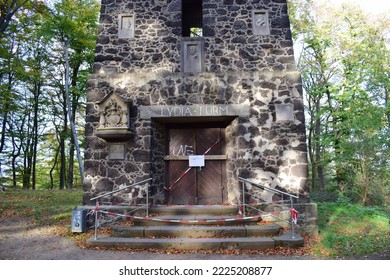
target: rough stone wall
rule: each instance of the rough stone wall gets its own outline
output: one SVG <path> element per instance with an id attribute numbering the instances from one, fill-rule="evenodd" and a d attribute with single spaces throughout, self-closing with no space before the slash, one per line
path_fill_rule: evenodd
<path id="1" fill-rule="evenodd" d="M 220 71 L 274 71 L 295 70 L 292 46 L 291 34 L 286 1 L 272 0 L 257 0 L 252 1 L 240 0 L 222 0 L 220 1 L 204 0 L 204 34 L 206 41 L 206 69 L 213 72 Z M 268 11 L 270 20 L 270 34 L 265 36 L 254 35 L 252 19 L 252 12 L 256 10 L 263 10 Z"/>
<path id="2" fill-rule="evenodd" d="M 271 187 L 276 187 L 308 197 L 307 175 L 307 162 L 301 80 L 295 69 L 291 36 L 289 26 L 286 0 L 203 0 L 203 13 L 204 71 L 197 73 L 182 73 L 181 0 L 159 0 L 143 1 L 102 0 L 99 34 L 93 75 L 89 77 L 87 99 L 84 204 L 90 204 L 89 198 L 106 191 L 111 191 L 133 182 L 152 177 L 151 191 L 156 203 L 162 203 L 164 199 L 165 167 L 164 159 L 166 139 L 164 125 L 152 119 L 140 119 L 139 107 L 155 105 L 236 104 L 243 104 L 250 107 L 250 117 L 238 117 L 226 127 L 227 177 L 228 201 L 237 204 L 240 185 L 236 177 L 240 176 Z M 110 93 L 115 93 L 129 104 L 129 122 L 130 138 L 115 140 L 125 146 L 125 155 L 123 160 L 110 159 L 109 151 L 111 140 L 105 140 L 95 136 L 99 125 L 99 103 Z M 118 39 L 118 17 L 121 13 L 134 16 L 135 26 L 133 39 Z M 253 10 L 269 12 L 269 34 L 260 36 L 253 34 Z M 126 194 L 107 199 L 112 201 L 128 198 L 132 202 L 140 202 L 145 196 L 145 186 L 141 185 Z"/>
<path id="3" fill-rule="evenodd" d="M 95 65 L 95 71 L 103 70 L 112 73 L 130 72 L 139 70 L 162 71 L 176 72 L 180 71 L 180 54 L 179 50 L 181 34 L 181 0 L 175 0 L 168 1 L 158 0 L 135 0 L 131 1 L 115 0 L 102 0 L 99 32 L 96 50 Z M 119 14 L 135 14 L 135 39 L 124 39 L 118 38 L 118 18 Z"/>
<path id="4" fill-rule="evenodd" d="M 240 71 L 280 71 L 295 70 L 291 35 L 286 0 L 203 0 L 203 38 L 205 42 L 205 72 Z M 102 0 L 99 34 L 96 51 L 95 66 L 95 71 L 101 70 L 113 73 L 133 72 L 138 70 L 180 72 L 181 21 L 181 0 L 152 0 L 148 1 L 140 0 L 127 1 L 117 0 Z M 270 34 L 266 36 L 253 35 L 252 13 L 255 10 L 268 10 L 270 21 Z M 118 14 L 135 14 L 135 39 L 118 39 Z"/>

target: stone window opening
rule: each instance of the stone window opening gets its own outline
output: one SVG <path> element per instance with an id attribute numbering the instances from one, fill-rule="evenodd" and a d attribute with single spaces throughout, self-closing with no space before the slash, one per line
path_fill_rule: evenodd
<path id="1" fill-rule="evenodd" d="M 203 23 L 203 13 L 202 0 L 182 0 L 182 37 L 202 37 L 203 35 L 202 29 Z"/>

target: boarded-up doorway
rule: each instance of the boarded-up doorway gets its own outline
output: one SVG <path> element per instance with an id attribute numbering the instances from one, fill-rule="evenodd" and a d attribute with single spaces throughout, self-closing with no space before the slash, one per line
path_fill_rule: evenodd
<path id="1" fill-rule="evenodd" d="M 219 127 L 215 128 L 193 128 L 173 127 L 168 129 L 168 136 L 167 150 L 168 156 L 166 157 L 167 177 L 166 187 L 168 190 L 168 203 L 173 204 L 221 204 L 227 201 L 226 180 L 226 163 L 225 140 L 225 129 Z M 189 167 L 189 155 L 205 155 L 205 167 Z"/>

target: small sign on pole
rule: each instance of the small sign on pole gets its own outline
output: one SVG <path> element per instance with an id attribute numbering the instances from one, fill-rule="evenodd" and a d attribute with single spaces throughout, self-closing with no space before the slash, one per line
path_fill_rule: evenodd
<path id="1" fill-rule="evenodd" d="M 205 156 L 203 155 L 190 155 L 189 158 L 189 166 L 192 167 L 201 167 L 205 166 Z"/>

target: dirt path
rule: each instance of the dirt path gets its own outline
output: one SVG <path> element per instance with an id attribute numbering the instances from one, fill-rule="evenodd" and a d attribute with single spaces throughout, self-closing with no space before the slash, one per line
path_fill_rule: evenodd
<path id="1" fill-rule="evenodd" d="M 189 260 L 193 259 L 202 260 L 210 259 L 217 260 L 230 260 L 234 259 L 241 260 L 253 260 L 264 259 L 272 260 L 295 259 L 311 260 L 316 258 L 312 256 L 290 256 L 274 255 L 252 254 L 229 255 L 219 254 L 181 254 L 145 253 L 121 251 L 104 251 L 89 249 L 83 249 L 78 247 L 71 239 L 54 235 L 50 227 L 37 227 L 32 224 L 30 220 L 18 217 L 11 218 L 0 218 L 0 260 L 99 260 L 127 260 L 131 259 L 136 260 L 159 260 Z M 383 255 L 368 256 L 366 259 L 390 259 L 390 250 Z"/>

